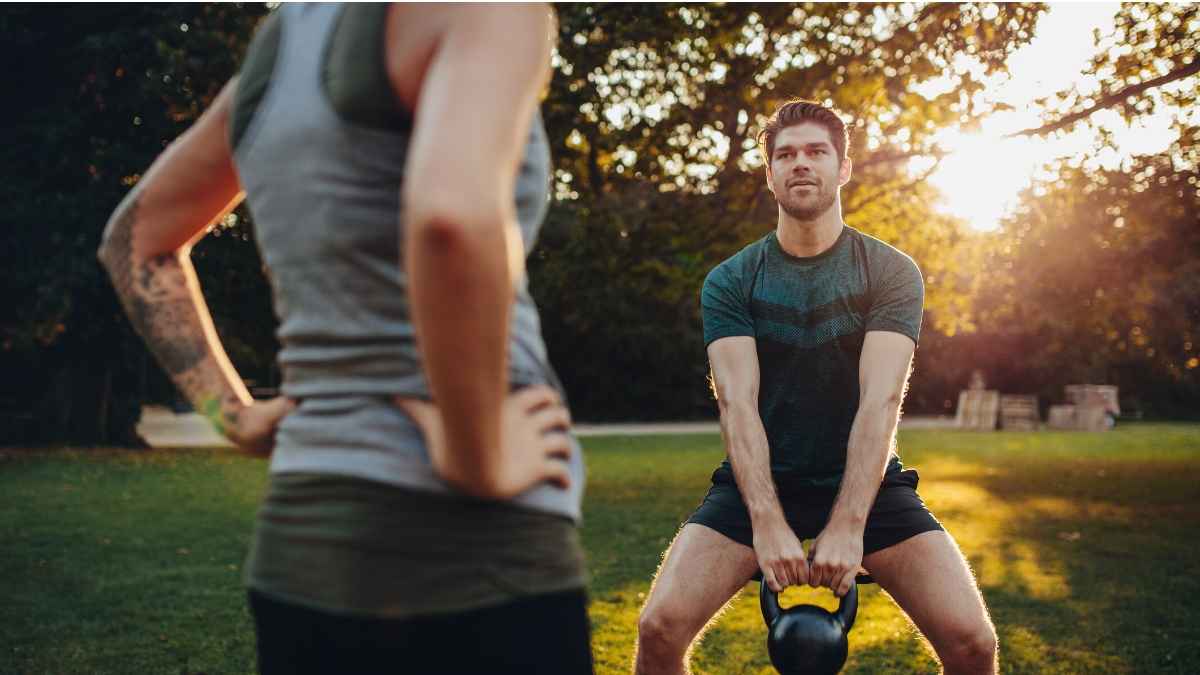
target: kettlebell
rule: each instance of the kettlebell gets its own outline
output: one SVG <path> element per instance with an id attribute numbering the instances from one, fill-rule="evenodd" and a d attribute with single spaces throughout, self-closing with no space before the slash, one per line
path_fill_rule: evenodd
<path id="1" fill-rule="evenodd" d="M 771 662 L 782 675 L 831 675 L 840 671 L 848 655 L 848 633 L 854 623 L 858 606 L 857 583 L 851 585 L 850 590 L 843 596 L 837 612 L 831 612 L 814 605 L 802 604 L 781 610 L 777 594 L 763 580 L 760 584 L 760 607 L 768 628 L 767 645 Z"/>

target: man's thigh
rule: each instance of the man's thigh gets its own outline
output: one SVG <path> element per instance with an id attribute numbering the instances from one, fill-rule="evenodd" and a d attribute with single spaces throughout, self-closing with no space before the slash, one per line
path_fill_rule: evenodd
<path id="1" fill-rule="evenodd" d="M 651 588 L 644 612 L 669 622 L 676 629 L 694 636 L 715 613 L 748 582 L 759 568 L 753 549 L 736 542 L 708 527 L 694 523 L 688 523 L 683 527 L 670 546 Z"/>
<path id="2" fill-rule="evenodd" d="M 865 556 L 862 565 L 883 589 L 888 592 L 939 652 L 965 635 L 976 635 L 990 624 L 986 607 L 970 570 L 953 538 L 946 531 L 931 531 L 917 535 L 890 547 Z"/>

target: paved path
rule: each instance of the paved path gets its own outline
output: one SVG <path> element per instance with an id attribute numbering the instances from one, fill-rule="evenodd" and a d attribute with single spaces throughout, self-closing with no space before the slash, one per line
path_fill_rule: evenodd
<path id="1" fill-rule="evenodd" d="M 228 440 L 218 434 L 207 420 L 196 412 L 176 414 L 169 408 L 158 406 L 145 406 L 137 430 L 152 447 L 159 448 L 204 447 L 232 447 Z"/>
<path id="2" fill-rule="evenodd" d="M 167 408 L 159 406 L 146 406 L 137 430 L 155 448 L 211 447 L 231 447 L 229 442 L 217 434 L 203 417 L 196 413 L 175 413 Z M 574 431 L 579 437 L 618 435 L 628 436 L 662 434 L 719 434 L 719 424 L 715 421 L 705 422 L 667 422 L 645 423 L 575 424 Z M 918 417 L 904 417 L 901 428 L 953 428 L 954 419 L 944 417 Z"/>

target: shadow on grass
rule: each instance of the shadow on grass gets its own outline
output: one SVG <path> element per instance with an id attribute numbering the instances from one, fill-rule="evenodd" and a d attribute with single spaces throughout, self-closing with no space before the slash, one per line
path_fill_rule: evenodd
<path id="1" fill-rule="evenodd" d="M 1004 673 L 1200 673 L 1200 447 L 1197 426 L 1139 427 L 1109 434 L 970 434 L 934 432 L 907 435 L 905 460 L 922 470 L 921 494 L 959 542 L 977 574 L 1000 638 Z M 594 578 L 592 588 L 599 672 L 624 672 L 628 667 L 639 609 L 663 550 L 708 487 L 708 476 L 722 455 L 717 437 L 674 438 L 656 442 L 611 441 L 594 448 L 600 469 L 592 474 L 585 532 Z M 863 593 L 862 618 L 854 630 L 846 673 L 937 672 L 937 667 L 885 593 Z M 700 673 L 768 673 L 762 624 L 752 592 L 736 600 L 696 650 L 694 665 Z"/>
<path id="2" fill-rule="evenodd" d="M 1173 460 L 1139 463 L 1096 460 L 1070 463 L 1026 461 L 974 478 L 970 485 L 986 494 L 989 517 L 939 506 L 941 496 L 963 486 L 959 481 L 940 481 L 926 495 L 932 507 L 963 526 L 950 528 L 977 539 L 969 545 L 964 542 L 998 626 L 1009 672 L 1200 672 L 1198 617 L 1200 613 L 1200 518 L 1196 512 L 1197 464 Z M 992 529 L 987 542 L 979 540 L 983 529 Z"/>

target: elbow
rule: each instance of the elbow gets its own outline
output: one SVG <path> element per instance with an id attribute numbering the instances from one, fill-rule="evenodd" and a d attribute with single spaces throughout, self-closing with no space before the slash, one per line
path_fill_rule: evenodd
<path id="1" fill-rule="evenodd" d="M 114 263 L 116 248 L 113 243 L 110 233 L 111 226 L 108 226 L 101 236 L 101 241 L 96 250 L 96 257 L 100 264 L 106 269 L 111 269 Z"/>
<path id="2" fill-rule="evenodd" d="M 471 231 L 465 215 L 449 209 L 443 210 L 430 210 L 413 213 L 406 226 L 407 247 L 425 253 L 451 255 L 470 245 Z"/>
<path id="3" fill-rule="evenodd" d="M 860 409 L 864 409 L 875 415 L 879 415 L 886 419 L 893 419 L 897 417 L 901 406 L 903 397 L 901 393 L 897 392 L 889 392 L 876 395 L 872 395 L 864 396 L 860 403 Z"/>
<path id="4" fill-rule="evenodd" d="M 424 269 L 437 275 L 445 283 L 453 285 L 478 283 L 481 274 L 493 278 L 504 270 L 510 278 L 515 272 L 509 268 L 513 265 L 515 253 L 512 249 L 515 242 L 507 233 L 502 214 L 474 212 L 470 209 L 439 209 L 422 212 L 406 222 L 403 248 L 409 270 Z"/>
<path id="5" fill-rule="evenodd" d="M 715 373 L 710 373 L 709 383 L 721 414 L 723 417 L 726 413 L 746 409 L 757 410 L 757 387 L 751 386 L 736 381 L 731 384 L 728 380 L 736 378 L 718 378 Z"/>
<path id="6" fill-rule="evenodd" d="M 104 240 L 96 250 L 96 257 L 102 269 L 104 269 L 110 279 L 114 278 L 114 274 L 119 265 L 120 256 L 114 246 L 106 239 Z"/>
<path id="7" fill-rule="evenodd" d="M 881 404 L 887 412 L 893 413 L 897 413 L 902 405 L 903 395 L 898 392 L 893 392 L 885 396 Z"/>
<path id="8" fill-rule="evenodd" d="M 501 199 L 476 196 L 470 199 L 463 199 L 463 193 L 430 186 L 413 186 L 405 195 L 405 233 L 409 245 L 433 254 L 457 252 L 477 244 L 494 245 L 494 238 L 503 236 L 504 225 L 515 220 L 511 204 L 507 209 Z"/>
<path id="9" fill-rule="evenodd" d="M 757 397 L 750 393 L 739 391 L 728 391 L 718 386 L 716 394 L 719 411 L 722 416 L 744 412 L 757 412 Z"/>
<path id="10" fill-rule="evenodd" d="M 504 287 L 511 294 L 514 279 L 520 274 L 518 266 L 523 259 L 520 237 L 503 209 L 474 206 L 442 206 L 425 203 L 406 211 L 402 246 L 405 266 L 413 277 L 413 289 L 420 288 L 433 278 L 451 293 L 474 293 L 484 286 Z"/>
<path id="11" fill-rule="evenodd" d="M 110 249 L 107 242 L 102 242 L 96 251 L 96 257 L 101 266 L 107 270 L 109 268 L 111 256 Z"/>

